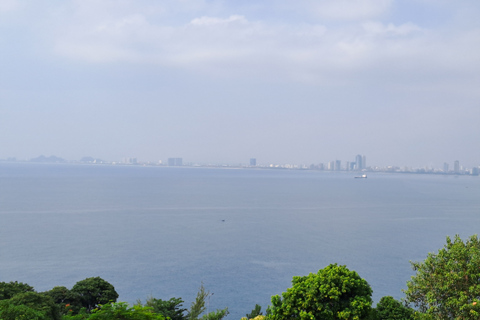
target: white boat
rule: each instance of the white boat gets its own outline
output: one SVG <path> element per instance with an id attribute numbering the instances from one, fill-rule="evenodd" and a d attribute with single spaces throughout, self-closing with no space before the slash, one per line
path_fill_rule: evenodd
<path id="1" fill-rule="evenodd" d="M 367 176 L 368 175 L 364 174 L 360 176 L 355 176 L 355 178 L 367 178 Z"/>

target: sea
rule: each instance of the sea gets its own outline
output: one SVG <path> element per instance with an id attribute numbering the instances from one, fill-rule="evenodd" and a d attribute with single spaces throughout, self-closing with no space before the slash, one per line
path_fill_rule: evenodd
<path id="1" fill-rule="evenodd" d="M 458 234 L 464 239 L 480 231 L 480 177 L 443 175 L 386 173 L 368 173 L 368 179 L 354 179 L 356 173 L 301 170 L 207 168 L 58 164 L 4 163 L 0 164 L 0 281 L 17 281 L 27 283 L 39 291 L 49 290 L 55 286 L 72 287 L 77 281 L 98 276 L 112 283 L 119 294 L 119 300 L 131 303 L 153 297 L 167 300 L 173 297 L 183 298 L 185 308 L 189 308 L 202 284 L 210 293 L 207 303 L 208 311 L 228 307 L 230 312 L 226 319 L 239 319 L 259 304 L 264 312 L 273 297 L 291 287 L 292 276 L 303 276 L 335 263 L 355 271 L 372 286 L 374 303 L 387 294 L 401 300 L 407 282 L 413 274 L 410 261 L 423 261 L 429 252 L 435 252 L 444 246 L 446 237 Z"/>

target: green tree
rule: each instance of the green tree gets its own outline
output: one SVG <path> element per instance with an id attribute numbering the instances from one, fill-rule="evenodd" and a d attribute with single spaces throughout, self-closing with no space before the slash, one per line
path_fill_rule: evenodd
<path id="1" fill-rule="evenodd" d="M 200 316 L 206 309 L 205 305 L 206 301 L 212 295 L 208 290 L 207 292 L 202 284 L 198 292 L 195 301 L 191 305 L 186 317 L 186 320 L 197 320 L 201 319 L 206 320 L 220 320 L 228 314 L 228 308 L 222 309 L 217 309 L 216 311 L 210 312 L 204 315 L 200 319 Z"/>
<path id="2" fill-rule="evenodd" d="M 208 296 L 209 298 L 210 292 L 206 291 L 202 283 L 200 288 L 197 294 L 195 301 L 193 302 L 192 303 L 187 315 L 187 320 L 198 320 L 201 314 L 206 310 L 205 303 L 205 302 Z"/>
<path id="3" fill-rule="evenodd" d="M 93 277 L 82 280 L 78 282 L 72 287 L 71 292 L 78 295 L 80 300 L 81 306 L 86 308 L 87 312 L 88 312 L 102 304 L 106 304 L 111 302 L 115 302 L 118 297 L 118 293 L 115 291 L 114 286 L 106 281 L 99 277 Z"/>
<path id="4" fill-rule="evenodd" d="M 0 300 L 9 299 L 13 297 L 15 295 L 19 293 L 31 292 L 35 291 L 33 287 L 27 284 L 15 281 L 15 282 L 11 281 L 13 282 L 0 282 Z"/>
<path id="5" fill-rule="evenodd" d="M 53 299 L 56 304 L 67 304 L 71 302 L 69 298 L 70 293 L 69 289 L 63 286 L 56 286 L 50 290 L 43 293 L 53 298 L 51 299 Z"/>
<path id="6" fill-rule="evenodd" d="M 48 296 L 52 297 L 55 303 L 58 307 L 61 314 L 78 313 L 82 306 L 80 299 L 80 294 L 73 292 L 67 288 L 63 286 L 56 286 L 50 290 L 42 293 Z"/>
<path id="7" fill-rule="evenodd" d="M 43 294 L 35 292 L 26 292 L 22 293 L 19 293 L 15 295 L 10 299 L 0 301 L 0 319 L 5 320 L 30 319 L 37 319 L 41 320 L 45 319 L 52 320 L 59 320 L 60 316 L 58 309 L 52 298 Z"/>
<path id="8" fill-rule="evenodd" d="M 103 305 L 97 309 L 93 310 L 88 320 L 166 320 L 162 315 L 154 313 L 152 308 L 144 306 L 135 305 L 131 307 L 125 302 L 119 302 L 117 303 L 110 303 Z"/>
<path id="9" fill-rule="evenodd" d="M 396 300 L 390 296 L 386 296 L 381 298 L 374 311 L 375 315 L 370 319 L 381 320 L 406 320 L 413 319 L 414 310 L 405 306 L 400 302 Z"/>
<path id="10" fill-rule="evenodd" d="M 50 320 L 47 315 L 43 312 L 27 306 L 25 305 L 17 305 L 11 304 L 3 300 L 0 303 L 0 319 L 5 320 L 30 319 L 28 320 Z"/>
<path id="11" fill-rule="evenodd" d="M 248 319 L 252 319 L 258 316 L 258 315 L 262 315 L 261 308 L 261 306 L 257 304 L 256 304 L 254 309 L 252 310 L 250 314 L 246 314 L 246 318 Z"/>
<path id="12" fill-rule="evenodd" d="M 163 315 L 166 319 L 167 317 L 173 320 L 184 320 L 185 318 L 184 312 L 188 310 L 181 307 L 184 302 L 181 298 L 171 298 L 170 300 L 166 301 L 152 297 L 150 297 L 146 302 L 145 306 L 152 308 L 154 312 Z"/>
<path id="13" fill-rule="evenodd" d="M 366 318 L 370 312 L 372 302 L 371 297 L 372 291 L 368 283 L 363 279 L 354 271 L 350 271 L 344 266 L 339 266 L 336 264 L 332 264 L 323 269 L 319 270 L 316 274 L 311 273 L 306 276 L 301 276 L 293 277 L 292 282 L 293 286 L 283 293 L 281 297 L 277 295 L 272 297 L 272 304 L 267 311 L 269 318 L 275 320 L 293 319 L 310 320 L 316 319 L 329 320 L 339 319 L 348 320 L 357 320 Z"/>
<path id="14" fill-rule="evenodd" d="M 480 241 L 476 235 L 470 237 L 467 241 L 463 242 L 457 234 L 453 241 L 447 236 L 446 245 L 436 253 L 429 253 L 426 259 L 422 262 L 411 262 L 413 269 L 416 273 L 407 284 L 406 300 L 417 308 L 421 312 L 425 314 L 424 318 L 437 319 L 480 319 Z"/>
<path id="15" fill-rule="evenodd" d="M 215 311 L 210 312 L 202 316 L 201 320 L 220 320 L 222 319 L 229 314 L 228 308 L 224 308 L 226 309 L 218 309 Z"/>
<path id="16" fill-rule="evenodd" d="M 86 308 L 82 308 L 77 312 L 73 312 L 71 311 L 64 315 L 62 315 L 62 320 L 85 320 L 89 318 L 91 314 L 87 312 Z"/>

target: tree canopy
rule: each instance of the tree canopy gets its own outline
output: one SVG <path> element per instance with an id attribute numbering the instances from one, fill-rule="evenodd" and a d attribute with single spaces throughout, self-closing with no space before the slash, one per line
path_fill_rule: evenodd
<path id="1" fill-rule="evenodd" d="M 154 312 L 162 315 L 166 318 L 170 318 L 172 320 L 185 320 L 184 312 L 188 310 L 182 307 L 182 305 L 185 302 L 180 298 L 174 298 L 174 297 L 167 301 L 161 299 L 157 299 L 151 296 L 146 302 L 145 306 L 152 308 Z"/>
<path id="2" fill-rule="evenodd" d="M 95 308 L 102 304 L 106 304 L 112 302 L 116 302 L 119 295 L 115 290 L 113 285 L 99 277 L 93 277 L 82 280 L 78 282 L 72 287 L 71 292 L 78 295 L 80 299 L 81 305 L 87 309 L 88 312 Z"/>
<path id="3" fill-rule="evenodd" d="M 413 319 L 414 310 L 405 306 L 399 301 L 395 300 L 392 296 L 383 296 L 380 300 L 373 311 L 370 319 L 375 320 L 408 320 Z"/>
<path id="4" fill-rule="evenodd" d="M 125 302 L 119 302 L 117 303 L 111 303 L 103 305 L 98 309 L 93 310 L 92 314 L 88 317 L 88 320 L 154 320 L 165 320 L 165 316 L 153 312 L 152 308 L 144 306 L 135 305 L 131 307 Z"/>
<path id="5" fill-rule="evenodd" d="M 40 293 L 29 291 L 16 294 L 12 298 L 3 300 L 0 301 L 0 319 L 5 320 L 29 319 L 48 320 L 60 320 L 60 314 L 52 298 Z"/>
<path id="6" fill-rule="evenodd" d="M 51 297 L 55 303 L 56 303 L 61 314 L 78 313 L 81 308 L 84 307 L 82 304 L 80 295 L 78 293 L 74 292 L 63 286 L 56 286 L 50 290 L 43 293 L 44 294 Z"/>
<path id="7" fill-rule="evenodd" d="M 445 246 L 436 253 L 429 253 L 426 259 L 422 262 L 411 262 L 412 266 L 416 273 L 407 284 L 406 300 L 412 304 L 427 317 L 435 319 L 480 319 L 480 242 L 476 234 L 464 242 L 457 234 L 453 241 L 447 237 Z"/>
<path id="8" fill-rule="evenodd" d="M 9 299 L 13 297 L 15 295 L 19 293 L 31 292 L 35 291 L 33 287 L 27 284 L 20 282 L 14 281 L 16 282 L 10 281 L 12 282 L 0 282 L 0 300 Z"/>
<path id="9" fill-rule="evenodd" d="M 311 320 L 316 319 L 333 320 L 337 319 L 352 320 L 364 319 L 370 313 L 372 302 L 371 298 L 372 290 L 366 280 L 362 279 L 355 271 L 351 271 L 344 266 L 339 266 L 336 264 L 332 264 L 320 270 L 315 274 L 311 273 L 307 276 L 293 277 L 292 283 L 293 287 L 282 293 L 282 297 L 278 296 L 272 296 L 272 305 L 268 311 L 269 318 L 276 320 L 292 319 Z"/>

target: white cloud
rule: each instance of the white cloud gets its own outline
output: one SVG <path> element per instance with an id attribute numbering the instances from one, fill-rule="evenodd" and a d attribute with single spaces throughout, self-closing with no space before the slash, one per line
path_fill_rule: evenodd
<path id="1" fill-rule="evenodd" d="M 191 25 L 198 26 L 205 26 L 222 25 L 226 25 L 233 22 L 243 23 L 244 24 L 248 23 L 248 21 L 243 16 L 239 15 L 233 15 L 226 19 L 217 18 L 213 17 L 206 17 L 206 16 L 199 18 L 193 19 L 190 23 Z"/>
<path id="2" fill-rule="evenodd" d="M 52 11 L 47 15 L 49 28 L 42 28 L 47 43 L 54 43 L 54 53 L 68 59 L 100 63 L 130 63 L 183 69 L 215 76 L 230 77 L 244 76 L 321 83 L 338 83 L 343 84 L 361 79 L 385 79 L 405 83 L 410 76 L 412 82 L 421 81 L 426 82 L 429 74 L 444 76 L 451 71 L 468 76 L 480 70 L 478 36 L 478 31 L 445 33 L 441 30 L 430 30 L 412 22 L 407 22 L 397 24 L 377 18 L 389 11 L 394 0 L 323 0 L 319 1 L 299 0 L 299 6 L 304 9 L 314 5 L 318 13 L 332 18 L 357 19 L 346 23 L 337 22 L 323 24 L 310 19 L 308 23 L 288 19 L 281 23 L 263 19 L 252 19 L 242 14 L 230 11 L 218 1 L 211 6 L 204 1 L 165 1 L 160 5 L 149 2 L 115 1 L 109 0 L 101 1 L 85 0 L 72 2 L 61 10 Z M 208 12 L 219 12 L 215 16 Z"/>
<path id="3" fill-rule="evenodd" d="M 276 25 L 258 21 L 251 21 L 240 15 L 232 15 L 225 17 L 201 16 L 179 26 L 168 26 L 153 22 L 142 12 L 113 16 L 106 16 L 94 21 L 78 21 L 64 29 L 56 39 L 56 52 L 64 57 L 103 63 L 116 62 L 139 63 L 181 68 L 225 76 L 256 75 L 262 73 L 265 78 L 271 75 L 300 80 L 333 82 L 341 78 L 341 82 L 350 81 L 360 72 L 375 72 L 402 75 L 417 68 L 444 68 L 446 64 L 455 64 L 456 55 L 468 44 L 468 40 L 459 41 L 452 38 L 434 37 L 427 31 L 412 23 L 397 25 L 391 23 L 385 24 L 375 21 L 335 28 L 322 25 L 309 24 L 293 25 Z M 472 53 L 468 60 L 476 59 Z"/>
<path id="4" fill-rule="evenodd" d="M 394 2 L 393 0 L 313 0 L 308 2 L 316 15 L 324 19 L 337 20 L 361 20 L 374 18 L 386 14 Z"/>

